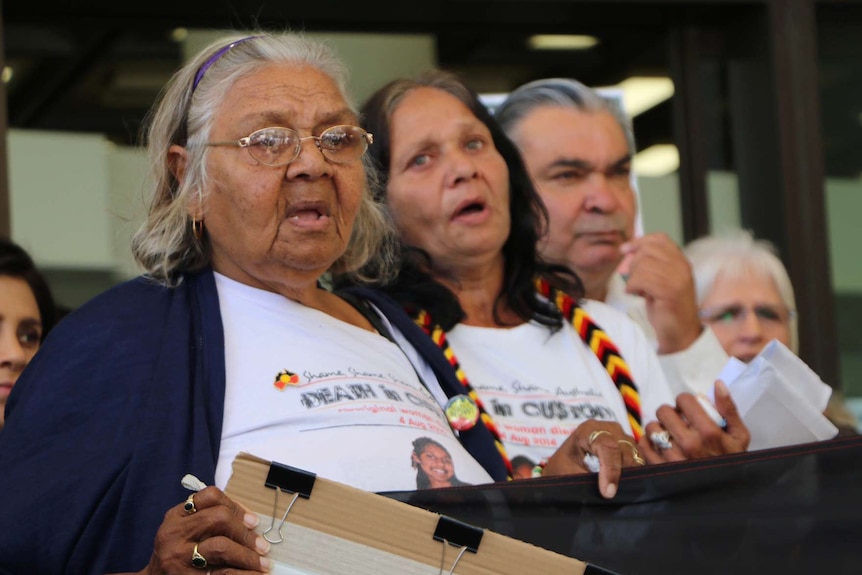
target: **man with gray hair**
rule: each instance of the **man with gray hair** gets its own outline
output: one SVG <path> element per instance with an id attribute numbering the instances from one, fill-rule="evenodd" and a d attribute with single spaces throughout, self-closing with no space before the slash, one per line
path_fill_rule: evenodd
<path id="1" fill-rule="evenodd" d="M 710 329 L 704 328 L 699 318 L 691 267 L 681 249 L 664 233 L 634 237 L 637 202 L 631 182 L 631 163 L 635 148 L 632 131 L 623 111 L 583 84 L 570 79 L 548 79 L 531 82 L 513 91 L 494 113 L 504 129 L 520 149 L 530 175 L 549 211 L 549 229 L 540 242 L 540 251 L 546 260 L 573 268 L 584 283 L 587 298 L 602 301 L 628 314 L 655 344 L 666 375 L 675 393 L 686 391 L 703 392 L 711 388 L 728 357 Z"/>

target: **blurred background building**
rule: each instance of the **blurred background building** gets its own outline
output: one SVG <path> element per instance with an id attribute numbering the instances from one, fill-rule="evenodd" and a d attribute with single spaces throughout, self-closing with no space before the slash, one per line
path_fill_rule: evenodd
<path id="1" fill-rule="evenodd" d="M 681 243 L 724 227 L 746 227 L 777 245 L 793 280 L 800 309 L 801 355 L 823 378 L 852 397 L 862 397 L 862 263 L 858 253 L 862 238 L 862 0 L 669 0 L 425 0 L 421 3 L 336 0 L 290 2 L 223 0 L 120 2 L 7 0 L 2 6 L 2 84 L 0 94 L 0 176 L 0 234 L 9 234 L 27 249 L 47 273 L 60 303 L 73 308 L 106 288 L 138 273 L 127 244 L 145 209 L 142 193 L 145 163 L 138 146 L 141 121 L 166 81 L 189 53 L 228 29 L 304 30 L 331 43 L 352 68 L 352 94 L 358 103 L 387 80 L 437 66 L 461 73 L 476 90 L 492 97 L 533 79 L 551 76 L 573 77 L 589 85 L 619 90 L 633 121 L 638 150 L 635 165 L 645 231 L 664 230 Z"/>

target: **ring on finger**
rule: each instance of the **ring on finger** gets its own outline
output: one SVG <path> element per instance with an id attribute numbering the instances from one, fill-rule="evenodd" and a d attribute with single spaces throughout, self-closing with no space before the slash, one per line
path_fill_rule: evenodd
<path id="1" fill-rule="evenodd" d="M 194 499 L 193 500 L 195 493 L 191 493 L 188 497 L 183 505 L 183 508 L 186 513 L 191 514 L 195 513 L 197 510 L 195 506 Z"/>
<path id="2" fill-rule="evenodd" d="M 631 447 L 632 451 L 632 456 L 635 463 L 639 465 L 645 465 L 645 460 L 640 456 L 639 451 L 635 444 L 627 440 L 622 439 L 617 442 L 621 444 L 626 444 Z"/>
<path id="3" fill-rule="evenodd" d="M 649 438 L 653 445 L 659 450 L 667 450 L 672 448 L 673 446 L 671 441 L 669 432 L 667 430 L 663 430 L 659 432 L 654 432 L 650 434 Z"/>
<path id="4" fill-rule="evenodd" d="M 600 429 L 595 431 L 591 432 L 588 438 L 588 446 L 591 447 L 594 441 L 599 437 L 604 434 L 611 435 L 610 431 Z"/>
<path id="5" fill-rule="evenodd" d="M 595 454 L 587 453 L 584 458 L 584 463 L 585 467 L 589 472 L 594 473 L 598 473 L 601 468 L 601 464 L 599 459 Z"/>
<path id="6" fill-rule="evenodd" d="M 207 561 L 204 556 L 200 553 L 198 549 L 199 543 L 195 543 L 194 547 L 191 562 L 192 566 L 199 569 L 204 569 L 207 565 Z"/>

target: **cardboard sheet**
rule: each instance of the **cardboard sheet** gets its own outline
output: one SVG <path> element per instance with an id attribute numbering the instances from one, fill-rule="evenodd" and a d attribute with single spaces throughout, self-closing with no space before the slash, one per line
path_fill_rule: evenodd
<path id="1" fill-rule="evenodd" d="M 455 565 L 462 547 L 435 540 L 434 534 L 442 517 L 438 514 L 321 478 L 315 478 L 309 497 L 296 499 L 280 532 L 284 541 L 273 545 L 269 555 L 275 565 L 271 573 L 297 575 L 377 575 L 384 573 L 403 575 L 437 575 L 450 573 L 454 564 L 457 575 L 520 575 L 524 573 L 546 573 L 580 575 L 588 573 L 587 565 L 581 561 L 485 530 L 475 552 L 465 551 Z M 276 489 L 264 486 L 272 463 L 242 452 L 233 462 L 233 473 L 225 490 L 228 496 L 242 503 L 258 514 L 261 520 L 257 530 L 260 534 L 273 526 L 267 537 L 277 539 L 282 516 L 295 496 L 280 489 L 275 507 Z"/>

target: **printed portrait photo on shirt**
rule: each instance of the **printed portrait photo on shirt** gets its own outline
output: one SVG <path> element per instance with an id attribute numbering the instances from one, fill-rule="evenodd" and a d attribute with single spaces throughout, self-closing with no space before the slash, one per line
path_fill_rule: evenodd
<path id="1" fill-rule="evenodd" d="M 422 489 L 470 485 L 456 478 L 454 464 L 451 456 L 446 448 L 438 442 L 428 437 L 420 437 L 413 441 L 413 450 L 411 456 L 411 464 L 417 472 L 416 479 L 417 488 Z"/>

